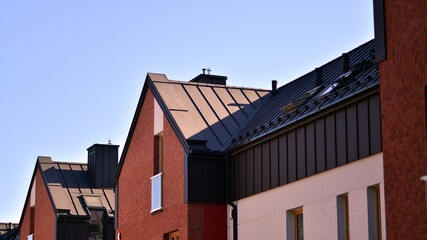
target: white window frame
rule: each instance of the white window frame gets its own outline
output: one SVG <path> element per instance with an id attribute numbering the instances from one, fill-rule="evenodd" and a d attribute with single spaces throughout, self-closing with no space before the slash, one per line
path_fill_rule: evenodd
<path id="1" fill-rule="evenodd" d="M 163 173 L 160 173 L 152 177 L 151 178 L 151 209 L 150 213 L 153 213 L 162 210 L 162 177 Z"/>

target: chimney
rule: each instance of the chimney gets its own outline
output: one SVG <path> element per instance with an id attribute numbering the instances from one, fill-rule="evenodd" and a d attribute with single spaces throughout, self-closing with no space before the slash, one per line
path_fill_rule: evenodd
<path id="1" fill-rule="evenodd" d="M 210 68 L 203 68 L 202 70 L 202 74 L 198 75 L 189 82 L 205 83 L 221 85 L 226 85 L 227 76 L 213 75 L 210 74 L 211 70 Z M 207 75 L 206 73 L 207 71 Z"/>
<path id="2" fill-rule="evenodd" d="M 119 145 L 105 144 L 95 144 L 87 149 L 88 153 L 88 170 L 90 177 L 94 183 L 96 188 L 114 188 L 114 176 L 118 163 L 118 149 Z"/>
<path id="3" fill-rule="evenodd" d="M 274 96 L 277 92 L 277 85 L 278 81 L 276 80 L 272 80 L 272 93 Z"/>
<path id="4" fill-rule="evenodd" d="M 323 81 L 322 76 L 322 69 L 320 68 L 316 68 L 315 71 L 315 84 L 316 86 L 320 86 L 321 85 Z"/>
<path id="5" fill-rule="evenodd" d="M 349 55 L 348 53 L 343 53 L 342 56 L 342 72 L 345 73 L 349 71 L 350 70 Z"/>

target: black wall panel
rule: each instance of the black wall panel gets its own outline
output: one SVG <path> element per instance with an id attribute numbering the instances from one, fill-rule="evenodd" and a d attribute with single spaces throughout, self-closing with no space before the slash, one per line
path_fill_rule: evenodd
<path id="1" fill-rule="evenodd" d="M 339 166 L 343 165 L 347 163 L 347 149 L 346 122 L 346 114 L 345 109 L 338 111 L 335 116 L 336 124 L 336 150 L 337 162 L 337 166 Z"/>
<path id="2" fill-rule="evenodd" d="M 380 152 L 382 149 L 381 136 L 381 119 L 380 104 L 380 100 L 378 95 L 369 99 L 369 125 L 370 135 L 369 133 L 370 139 L 370 149 L 371 153 L 373 153 Z"/>
<path id="3" fill-rule="evenodd" d="M 287 135 L 282 135 L 282 136 L 278 138 L 279 152 L 279 185 L 283 185 L 287 183 L 288 183 L 288 159 L 287 155 L 288 151 L 287 146 Z"/>
<path id="4" fill-rule="evenodd" d="M 322 118 L 315 121 L 315 131 L 316 137 L 315 135 L 316 153 L 316 168 L 317 172 L 322 172 L 326 170 L 326 156 L 325 149 L 326 151 L 325 139 L 326 141 L 324 118 Z"/>
<path id="5" fill-rule="evenodd" d="M 272 172 L 270 161 L 270 147 L 269 142 L 265 142 L 267 143 L 262 144 L 262 159 L 261 157 L 262 165 L 262 191 L 265 191 L 270 189 L 270 184 L 271 170 Z"/>
<path id="6" fill-rule="evenodd" d="M 271 188 L 273 188 L 279 186 L 279 157 L 278 140 L 279 139 L 275 138 L 270 141 L 270 154 L 271 174 Z"/>
<path id="7" fill-rule="evenodd" d="M 358 133 L 358 146 L 359 158 L 363 158 L 369 156 L 369 124 L 368 107 L 368 103 L 367 101 L 363 101 L 357 104 L 357 117 L 358 127 L 357 125 Z"/>
<path id="8" fill-rule="evenodd" d="M 357 119 L 357 109 L 356 105 L 354 105 L 347 108 L 346 111 L 347 139 L 347 154 L 348 162 L 351 162 L 358 159 L 358 140 Z"/>
<path id="9" fill-rule="evenodd" d="M 326 138 L 325 142 L 326 146 L 326 167 L 327 169 L 331 169 L 335 167 L 336 165 L 336 147 L 335 122 L 335 118 L 334 114 L 331 114 L 326 117 L 325 122 L 325 128 Z"/>
<path id="10" fill-rule="evenodd" d="M 250 195 L 254 194 L 254 157 L 253 159 L 254 154 L 253 149 L 250 149 L 246 151 L 247 163 L 247 180 L 246 184 L 247 194 Z"/>
<path id="11" fill-rule="evenodd" d="M 262 191 L 262 159 L 261 161 L 262 155 L 261 145 L 257 145 L 254 149 L 254 193 L 258 193 Z"/>
<path id="12" fill-rule="evenodd" d="M 295 181 L 297 178 L 297 172 L 296 145 L 296 136 L 295 131 L 292 131 L 288 133 L 288 139 L 287 137 L 288 143 L 288 181 L 291 182 Z"/>
<path id="13" fill-rule="evenodd" d="M 296 143 L 298 144 L 296 145 L 297 151 L 297 179 L 301 179 L 305 177 L 306 177 L 306 155 L 305 148 L 306 150 L 305 133 L 305 127 L 301 127 L 297 129 L 296 133 L 297 139 Z"/>
<path id="14" fill-rule="evenodd" d="M 239 170 L 234 169 L 230 172 L 240 177 L 232 176 L 231 178 L 240 183 L 231 185 L 236 186 L 231 195 L 242 198 L 264 191 L 337 167 L 382 151 L 380 102 L 379 93 L 311 121 L 261 143 L 232 156 L 235 163 L 229 166 L 239 168 Z"/>
<path id="15" fill-rule="evenodd" d="M 316 157 L 315 132 L 315 128 L 314 123 L 310 123 L 306 125 L 306 160 L 307 176 L 310 176 L 316 173 Z"/>

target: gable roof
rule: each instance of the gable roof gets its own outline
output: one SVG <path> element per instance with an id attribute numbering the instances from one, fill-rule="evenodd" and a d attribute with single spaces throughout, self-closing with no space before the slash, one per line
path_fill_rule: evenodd
<path id="1" fill-rule="evenodd" d="M 60 162 L 52 161 L 51 157 L 46 157 L 38 156 L 35 168 L 27 195 L 27 198 L 24 206 L 23 213 L 28 203 L 30 197 L 31 191 L 37 171 L 39 171 L 43 179 L 43 183 L 38 183 L 44 185 L 46 189 L 53 208 L 56 214 L 63 214 L 71 217 L 84 218 L 90 218 L 90 214 L 86 209 L 87 206 L 85 197 L 96 197 L 100 202 L 99 207 L 104 207 L 106 210 L 109 217 L 113 217 L 115 202 L 114 194 L 112 189 L 107 189 L 95 188 L 87 170 L 87 163 Z M 22 222 L 23 215 L 22 213 L 20 222 Z"/>
<path id="2" fill-rule="evenodd" d="M 378 66 L 375 62 L 374 49 L 375 51 L 374 39 L 346 53 L 348 60 L 348 69 L 343 70 L 343 61 L 344 56 L 339 57 L 283 86 L 276 91 L 273 96 L 266 101 L 259 107 L 248 121 L 246 125 L 242 127 L 237 135 L 233 137 L 232 143 L 229 147 L 234 149 L 254 141 L 269 134 L 280 130 L 294 123 L 320 112 L 359 94 L 375 87 L 379 86 L 379 73 Z"/>
<path id="3" fill-rule="evenodd" d="M 117 180 L 119 176 L 126 157 L 127 151 L 135 129 L 144 101 L 147 90 L 150 89 L 187 153 L 192 149 L 214 152 L 222 151 L 228 147 L 231 141 L 231 138 L 245 122 L 256 108 L 267 98 L 270 91 L 268 90 L 222 85 L 196 82 L 192 82 L 169 80 L 165 74 L 153 73 L 148 73 L 145 82 L 132 122 L 116 173 L 114 178 Z"/>
<path id="4" fill-rule="evenodd" d="M 232 137 L 246 121 L 252 113 L 266 98 L 269 93 L 268 90 L 202 83 L 167 80 L 153 81 L 155 87 L 159 94 L 160 100 L 164 102 L 168 111 L 176 123 L 183 136 L 189 143 L 202 142 L 206 142 L 206 150 L 213 151 L 222 151 L 227 147 Z"/>

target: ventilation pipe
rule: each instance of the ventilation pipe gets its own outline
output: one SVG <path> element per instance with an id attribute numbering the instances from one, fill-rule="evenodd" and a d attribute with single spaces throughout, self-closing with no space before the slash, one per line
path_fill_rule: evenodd
<path id="1" fill-rule="evenodd" d="M 343 53 L 342 56 L 342 72 L 345 73 L 349 71 L 350 70 L 349 55 L 348 53 Z"/>
<path id="2" fill-rule="evenodd" d="M 274 96 L 277 92 L 277 85 L 278 81 L 276 80 L 272 80 L 272 93 Z"/>
<path id="3" fill-rule="evenodd" d="M 322 74 L 322 69 L 320 68 L 316 68 L 315 71 L 315 84 L 316 86 L 320 86 L 322 84 L 323 80 L 322 77 L 323 79 Z"/>

